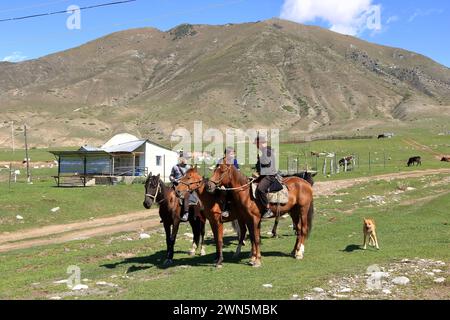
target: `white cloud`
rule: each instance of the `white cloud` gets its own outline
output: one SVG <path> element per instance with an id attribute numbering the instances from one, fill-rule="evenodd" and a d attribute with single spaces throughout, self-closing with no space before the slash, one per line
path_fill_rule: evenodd
<path id="1" fill-rule="evenodd" d="M 410 16 L 408 21 L 411 22 L 412 22 L 418 17 L 424 17 L 436 14 L 441 14 L 445 11 L 441 9 L 432 9 L 424 10 L 418 9 Z"/>
<path id="2" fill-rule="evenodd" d="M 388 24 L 399 21 L 401 19 L 397 16 L 395 15 L 390 17 L 389 17 L 386 22 Z"/>
<path id="3" fill-rule="evenodd" d="M 380 14 L 381 6 L 372 4 L 372 0 L 319 0 L 285 0 L 282 9 L 280 18 L 301 23 L 312 22 L 318 20 L 322 20 L 327 22 L 331 25 L 330 30 L 349 35 L 357 35 L 367 29 L 372 29 L 375 25 L 377 30 L 381 30 Z"/>
<path id="4" fill-rule="evenodd" d="M 19 62 L 23 61 L 27 59 L 27 56 L 25 56 L 20 52 L 16 51 L 18 52 L 13 52 L 11 55 L 4 57 L 2 61 L 5 62 Z"/>

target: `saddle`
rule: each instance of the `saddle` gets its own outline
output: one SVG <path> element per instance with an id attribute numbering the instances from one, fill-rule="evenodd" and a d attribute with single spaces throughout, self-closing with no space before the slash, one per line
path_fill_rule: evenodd
<path id="1" fill-rule="evenodd" d="M 277 178 L 272 184 L 269 189 L 269 193 L 267 194 L 267 198 L 270 204 L 275 205 L 284 205 L 288 203 L 289 201 L 289 190 L 285 184 L 283 183 L 282 178 L 281 176 L 277 176 Z M 258 182 L 253 182 L 252 185 L 252 194 L 254 199 L 256 199 L 256 190 L 258 186 Z"/>

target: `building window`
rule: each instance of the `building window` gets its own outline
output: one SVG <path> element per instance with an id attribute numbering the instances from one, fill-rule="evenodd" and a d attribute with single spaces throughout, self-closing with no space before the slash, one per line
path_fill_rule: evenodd
<path id="1" fill-rule="evenodd" d="M 161 166 L 161 162 L 162 158 L 161 156 L 156 156 L 156 166 Z"/>

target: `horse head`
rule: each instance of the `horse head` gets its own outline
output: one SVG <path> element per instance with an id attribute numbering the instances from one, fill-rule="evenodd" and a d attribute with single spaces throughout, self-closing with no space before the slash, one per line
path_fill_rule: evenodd
<path id="1" fill-rule="evenodd" d="M 207 191 L 209 192 L 213 192 L 218 188 L 220 187 L 229 185 L 231 182 L 231 172 L 233 165 L 229 164 L 226 163 L 226 159 L 224 159 L 223 163 L 219 164 L 214 171 L 212 176 L 209 180 L 207 184 Z"/>
<path id="2" fill-rule="evenodd" d="M 160 177 L 159 173 L 157 176 L 152 176 L 151 173 L 150 173 L 145 183 L 145 198 L 143 204 L 143 205 L 146 209 L 150 209 L 158 196 L 162 191 L 161 189 L 160 182 Z"/>
<path id="3" fill-rule="evenodd" d="M 201 186 L 203 182 L 203 178 L 198 171 L 197 166 L 195 166 L 187 171 L 185 175 L 178 181 L 178 184 L 175 189 L 176 193 L 178 197 L 182 197 L 187 192 L 191 192 L 199 189 Z"/>

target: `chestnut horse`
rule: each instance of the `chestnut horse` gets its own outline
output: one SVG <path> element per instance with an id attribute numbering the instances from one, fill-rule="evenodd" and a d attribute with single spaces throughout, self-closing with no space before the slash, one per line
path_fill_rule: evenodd
<path id="1" fill-rule="evenodd" d="M 167 265 L 172 264 L 174 253 L 174 247 L 179 227 L 181 221 L 180 217 L 181 207 L 179 200 L 176 196 L 174 189 L 166 186 L 159 176 L 153 176 L 150 174 L 145 183 L 145 199 L 143 204 L 146 209 L 150 209 L 154 203 L 159 203 L 159 214 L 164 226 L 166 237 L 167 253 L 166 260 L 163 264 Z M 189 222 L 192 228 L 194 237 L 191 250 L 189 252 L 190 255 L 195 255 L 197 248 L 201 248 L 201 256 L 205 255 L 204 237 L 205 235 L 205 223 L 200 215 L 200 208 L 199 204 L 194 206 L 190 206 Z"/>
<path id="2" fill-rule="evenodd" d="M 208 183 L 208 188 L 212 190 L 222 186 L 229 188 L 233 193 L 234 204 L 240 208 L 236 211 L 241 214 L 249 231 L 250 237 L 252 244 L 252 251 L 251 264 L 255 267 L 261 266 L 260 236 L 261 222 L 261 214 L 265 209 L 258 203 L 253 198 L 251 194 L 251 183 L 246 176 L 232 166 L 227 164 L 219 164 Z M 272 204 L 271 209 L 274 212 L 278 212 L 282 215 L 289 213 L 292 219 L 297 238 L 292 254 L 296 259 L 303 259 L 305 244 L 305 240 L 311 230 L 314 211 L 313 202 L 313 193 L 311 185 L 303 179 L 296 177 L 287 177 L 282 180 L 289 190 L 289 200 L 287 204 L 278 206 Z"/>
<path id="3" fill-rule="evenodd" d="M 207 180 L 200 175 L 196 166 L 186 172 L 185 176 L 179 180 L 179 184 L 176 188 L 176 192 L 178 196 L 184 195 L 188 192 L 196 191 L 202 203 L 204 209 L 203 213 L 205 217 L 209 222 L 213 233 L 216 246 L 216 257 L 215 261 L 216 267 L 221 267 L 223 262 L 223 223 L 238 220 L 239 228 L 238 232 L 239 244 L 236 251 L 235 256 L 238 256 L 244 243 L 246 232 L 245 224 L 243 220 L 240 220 L 235 205 L 231 204 L 230 211 L 230 216 L 226 219 L 222 217 L 222 211 L 220 205 L 219 195 L 214 192 L 208 192 L 207 187 Z"/>

